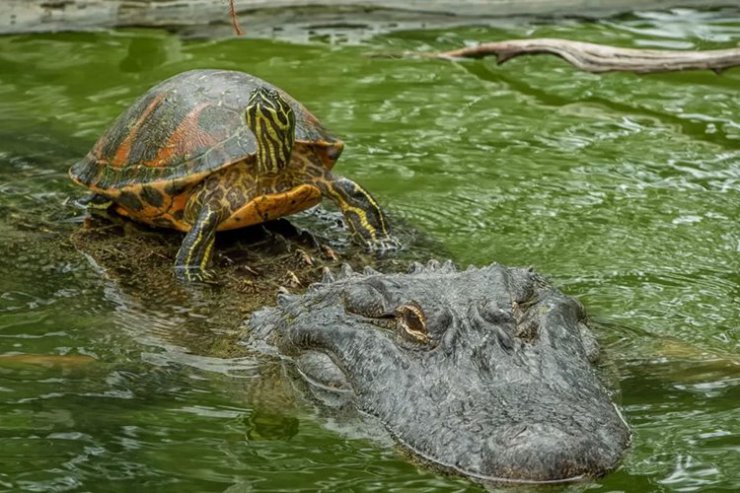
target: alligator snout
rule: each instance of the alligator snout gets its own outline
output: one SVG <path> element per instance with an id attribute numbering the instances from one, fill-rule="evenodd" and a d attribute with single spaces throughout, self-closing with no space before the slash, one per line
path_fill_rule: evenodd
<path id="1" fill-rule="evenodd" d="M 487 441 L 481 471 L 486 471 L 480 478 L 492 482 L 570 482 L 600 475 L 596 471 L 607 471 L 615 467 L 621 458 L 622 447 L 615 443 L 608 443 L 614 437 L 608 432 L 603 434 L 596 430 L 578 430 L 574 428 L 547 423 L 529 423 L 524 425 L 510 427 L 506 433 L 493 435 Z"/>

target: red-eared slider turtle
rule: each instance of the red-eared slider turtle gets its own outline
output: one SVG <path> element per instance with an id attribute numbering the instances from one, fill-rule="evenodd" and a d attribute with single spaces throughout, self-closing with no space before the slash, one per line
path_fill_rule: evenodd
<path id="1" fill-rule="evenodd" d="M 175 76 L 152 88 L 119 117 L 98 141 L 86 157 L 72 166 L 70 176 L 74 181 L 91 189 L 97 198 L 111 200 L 116 212 L 152 226 L 173 228 L 187 233 L 177 254 L 175 268 L 179 278 L 191 281 L 206 280 L 216 231 L 238 228 L 263 222 L 311 208 L 325 195 L 338 205 L 356 238 L 371 248 L 382 249 L 392 244 L 385 216 L 372 195 L 351 180 L 334 176 L 330 171 L 343 150 L 343 142 L 330 134 L 308 110 L 285 92 L 258 78 L 242 72 L 217 70 L 193 70 Z"/>

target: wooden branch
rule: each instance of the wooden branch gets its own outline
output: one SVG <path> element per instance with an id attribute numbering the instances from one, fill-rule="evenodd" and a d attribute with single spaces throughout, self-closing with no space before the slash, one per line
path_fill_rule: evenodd
<path id="1" fill-rule="evenodd" d="M 522 39 L 488 43 L 450 51 L 421 53 L 426 57 L 450 59 L 465 58 L 479 58 L 494 55 L 499 65 L 520 55 L 547 54 L 556 55 L 582 70 L 595 73 L 615 71 L 623 71 L 639 73 L 649 73 L 688 70 L 707 69 L 717 72 L 740 65 L 740 48 L 705 51 L 651 50 L 619 48 L 610 46 L 559 39 L 538 38 L 540 39 Z"/>

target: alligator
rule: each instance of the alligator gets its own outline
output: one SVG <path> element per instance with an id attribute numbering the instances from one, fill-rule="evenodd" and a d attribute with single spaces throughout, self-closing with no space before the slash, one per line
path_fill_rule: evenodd
<path id="1" fill-rule="evenodd" d="M 326 268 L 324 278 L 300 295 L 280 294 L 277 305 L 256 311 L 247 321 L 244 345 L 290 360 L 315 397 L 329 406 L 352 409 L 379 422 L 408 454 L 424 464 L 487 484 L 569 482 L 600 477 L 616 467 L 631 441 L 631 433 L 597 370 L 599 347 L 587 324 L 586 312 L 577 300 L 560 292 L 533 270 L 496 265 L 459 271 L 452 263 L 432 261 L 425 265 L 416 263 L 408 273 L 381 274 L 370 267 L 359 273 L 346 266 L 334 275 Z"/>
<path id="2" fill-rule="evenodd" d="M 414 257 L 444 254 L 423 238 L 403 240 L 412 246 L 388 259 L 376 259 L 337 244 L 337 260 L 322 254 L 326 238 L 307 237 L 285 220 L 258 226 L 244 233 L 222 236 L 215 268 L 223 285 L 211 292 L 188 296 L 189 287 L 175 282 L 167 259 L 179 247 L 180 237 L 166 232 L 148 233 L 136 224 L 116 218 L 100 218 L 73 234 L 73 244 L 112 281 L 107 291 L 123 316 L 130 313 L 146 328 L 149 339 L 153 327 L 163 328 L 157 335 L 195 354 L 212 357 L 258 357 L 265 367 L 284 366 L 286 370 L 234 392 L 263 410 L 284 409 L 291 385 L 299 384 L 295 397 L 308 396 L 328 418 L 350 417 L 353 434 L 369 422 L 370 430 L 359 430 L 362 436 L 394 437 L 402 453 L 416 462 L 485 483 L 567 482 L 600 477 L 617 466 L 630 441 L 630 432 L 613 401 L 597 345 L 582 306 L 531 270 L 493 265 L 459 271 L 451 262 L 418 264 L 402 274 L 411 260 L 398 258 L 405 252 Z M 243 252 L 248 252 L 249 270 L 244 269 Z M 326 225 L 336 225 L 336 216 L 327 216 Z M 311 217 L 310 231 L 322 230 Z M 174 309 L 178 306 L 189 306 L 185 315 Z M 140 322 L 146 315 L 156 317 L 149 323 Z M 344 237 L 329 230 L 327 238 Z"/>

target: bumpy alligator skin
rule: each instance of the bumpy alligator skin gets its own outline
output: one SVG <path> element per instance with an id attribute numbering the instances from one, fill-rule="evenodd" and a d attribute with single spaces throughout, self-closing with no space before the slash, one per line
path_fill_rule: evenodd
<path id="1" fill-rule="evenodd" d="M 533 271 L 496 265 L 459 271 L 450 263 L 431 262 L 427 266 L 417 265 L 407 274 L 355 273 L 346 269 L 335 278 L 329 274 L 302 296 L 282 296 L 277 307 L 264 309 L 251 316 L 247 343 L 254 347 L 267 346 L 290 358 L 310 384 L 333 405 L 349 406 L 380 421 L 400 445 L 415 457 L 438 468 L 485 482 L 556 482 L 598 477 L 615 468 L 630 441 L 630 430 L 597 375 L 598 346 L 586 323 L 584 310 L 576 300 L 559 292 Z"/>

